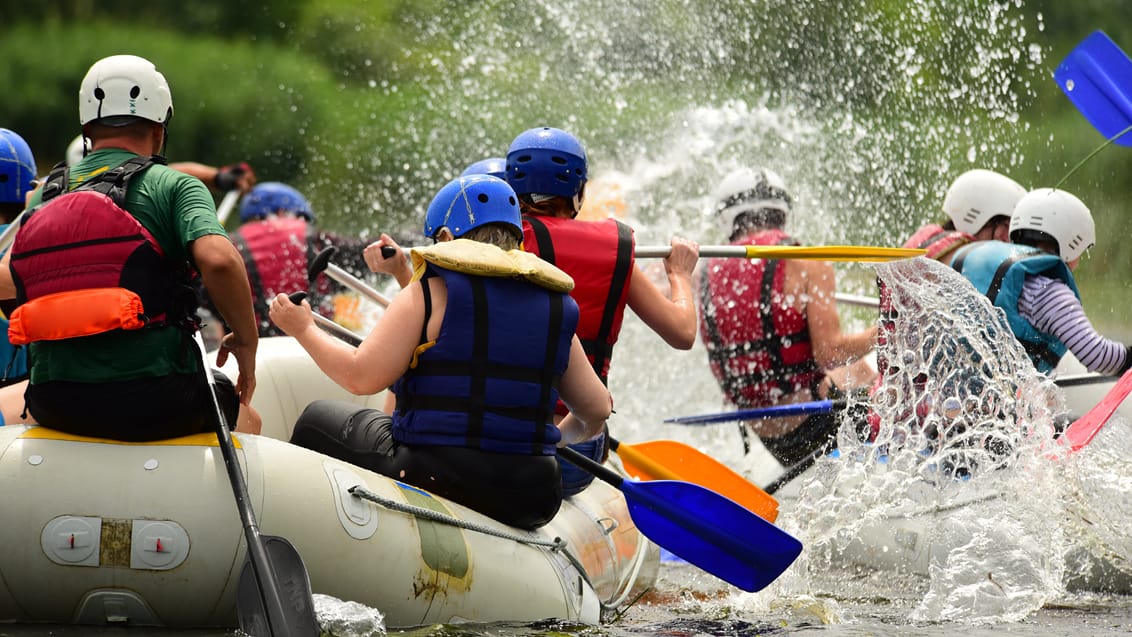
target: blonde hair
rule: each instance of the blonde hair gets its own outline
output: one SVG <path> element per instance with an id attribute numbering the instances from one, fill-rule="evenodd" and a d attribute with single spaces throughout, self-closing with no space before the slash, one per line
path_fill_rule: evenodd
<path id="1" fill-rule="evenodd" d="M 518 249 L 521 245 L 522 241 L 521 237 L 517 237 L 514 226 L 503 223 L 489 223 L 474 228 L 463 234 L 460 238 L 473 240 L 494 245 L 504 250 Z"/>

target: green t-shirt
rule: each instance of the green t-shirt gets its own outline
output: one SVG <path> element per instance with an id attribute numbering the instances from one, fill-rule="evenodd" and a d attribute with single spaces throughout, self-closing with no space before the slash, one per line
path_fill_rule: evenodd
<path id="1" fill-rule="evenodd" d="M 171 326 L 128 331 L 120 330 L 92 336 L 58 341 L 43 341 L 30 344 L 32 384 L 53 381 L 97 382 L 135 379 L 173 374 L 189 374 L 199 371 L 199 362 L 191 336 L 184 330 Z M 227 235 L 217 219 L 214 202 L 206 186 L 200 180 L 162 165 L 154 165 L 131 181 L 123 207 L 151 232 L 169 259 L 177 263 L 191 263 L 189 245 L 194 239 L 211 234 Z M 69 187 L 74 188 L 91 177 L 113 168 L 136 156 L 133 152 L 116 149 L 103 149 L 89 154 L 71 169 Z M 41 197 L 38 191 L 30 203 L 30 208 L 38 205 Z"/>

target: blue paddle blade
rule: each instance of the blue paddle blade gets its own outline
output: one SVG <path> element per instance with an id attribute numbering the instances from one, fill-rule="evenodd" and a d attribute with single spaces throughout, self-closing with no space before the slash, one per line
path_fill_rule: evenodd
<path id="1" fill-rule="evenodd" d="M 1070 52 L 1055 71 L 1054 78 L 1065 94 L 1090 123 L 1107 139 L 1120 135 L 1114 142 L 1126 146 L 1132 146 L 1132 131 L 1120 134 L 1132 126 L 1132 60 L 1102 31 L 1095 31 Z"/>
<path id="2" fill-rule="evenodd" d="M 695 484 L 678 481 L 633 482 L 626 479 L 619 487 L 626 496 L 632 518 L 640 531 L 669 552 L 737 587 L 752 592 L 763 589 L 781 575 L 801 553 L 802 543 L 794 537 L 727 498 Z"/>
<path id="3" fill-rule="evenodd" d="M 684 416 L 665 419 L 664 423 L 691 424 L 704 424 L 773 418 L 798 415 L 804 415 L 829 412 L 836 409 L 843 409 L 847 403 L 843 400 L 834 401 L 829 399 L 799 403 L 787 404 L 717 413 L 692 416 Z"/>

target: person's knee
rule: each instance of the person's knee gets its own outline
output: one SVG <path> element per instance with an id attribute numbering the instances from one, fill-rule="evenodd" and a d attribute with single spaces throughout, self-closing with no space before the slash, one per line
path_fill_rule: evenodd
<path id="1" fill-rule="evenodd" d="M 239 422 L 241 404 L 233 383 L 229 377 L 220 370 L 212 369 L 216 397 L 221 409 L 227 425 L 230 430 L 236 429 Z"/>

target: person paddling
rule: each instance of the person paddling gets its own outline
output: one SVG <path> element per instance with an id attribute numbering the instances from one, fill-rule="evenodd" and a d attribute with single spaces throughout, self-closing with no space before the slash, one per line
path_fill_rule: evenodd
<path id="1" fill-rule="evenodd" d="M 296 305 L 280 293 L 270 305 L 270 318 L 305 349 L 324 372 L 350 392 L 365 396 L 393 387 L 397 406 L 391 414 L 338 401 L 317 401 L 308 406 L 295 425 L 292 442 L 391 477 L 452 500 L 514 526 L 531 530 L 551 521 L 562 503 L 561 477 L 555 458 L 556 446 L 588 439 L 600 433 L 611 410 L 610 394 L 590 367 L 574 331 L 579 309 L 568 293 L 574 281 L 560 270 L 518 249 L 522 240 L 518 201 L 507 183 L 485 174 L 453 179 L 435 195 L 426 213 L 426 231 L 437 238 L 437 245 L 413 249 L 414 280 L 396 296 L 357 349 L 336 340 L 315 326 L 309 304 Z M 552 412 L 559 397 L 570 407 L 570 416 L 556 423 Z"/>
<path id="2" fill-rule="evenodd" d="M 835 300 L 836 276 L 829 262 L 802 260 L 710 259 L 700 273 L 699 290 L 702 309 L 700 329 L 713 372 L 727 401 L 742 409 L 766 407 L 838 397 L 851 390 L 868 388 L 876 373 L 863 357 L 873 349 L 877 333 L 876 326 L 857 333 L 843 333 Z M 742 168 L 726 176 L 716 193 L 715 217 L 733 245 L 799 245 L 784 229 L 795 203 L 782 178 L 771 170 Z M 780 464 L 789 468 L 833 447 L 840 419 L 830 412 L 818 414 L 745 422 L 744 435 L 749 427 Z"/>
<path id="3" fill-rule="evenodd" d="M 255 186 L 241 202 L 239 213 L 241 224 L 231 237 L 243 259 L 252 289 L 260 337 L 276 336 L 282 333 L 270 321 L 267 315 L 268 306 L 277 293 L 308 289 L 308 266 L 318 252 L 330 246 L 338 248 L 338 265 L 359 276 L 367 269 L 362 254 L 366 243 L 317 229 L 313 210 L 308 200 L 297 189 L 279 182 L 264 182 Z M 346 308 L 336 298 L 343 288 L 325 278 L 313 286 L 311 301 L 315 310 L 344 324 L 347 312 L 338 312 L 339 307 Z"/>
<path id="4" fill-rule="evenodd" d="M 950 264 L 1006 314 L 1010 327 L 1038 370 L 1050 375 L 1068 350 L 1090 371 L 1103 374 L 1119 374 L 1132 367 L 1132 352 L 1126 345 L 1099 335 L 1085 313 L 1073 274 L 1085 252 L 1095 244 L 1095 226 L 1090 210 L 1079 198 L 1063 190 L 1040 188 L 1028 193 L 1017 202 L 1009 227 L 1011 243 L 991 241 L 974 244 L 956 252 Z"/>
<path id="5" fill-rule="evenodd" d="M 255 388 L 255 358 L 258 342 L 243 262 L 217 221 L 213 199 L 201 181 L 166 167 L 162 156 L 173 106 L 169 85 L 151 62 L 133 55 L 115 55 L 97 61 L 83 78 L 79 93 L 79 112 L 84 134 L 92 140 L 92 151 L 70 170 L 61 164 L 32 196 L 13 245 L 0 264 L 0 299 L 16 298 L 20 306 L 12 313 L 9 334 L 14 343 L 29 344 L 31 367 L 26 408 L 39 424 L 70 433 L 132 441 L 156 440 L 213 430 L 214 408 L 208 385 L 204 381 L 192 332 L 197 328 L 191 276 L 197 271 L 233 331 L 223 340 L 217 364 L 234 354 L 240 371 L 235 387 L 220 371 L 215 372 L 221 403 L 232 423 L 240 410 L 243 430 L 258 431 L 258 423 L 248 406 Z"/>
<path id="6" fill-rule="evenodd" d="M 696 334 L 696 312 L 691 279 L 698 260 L 698 243 L 676 237 L 671 240 L 672 252 L 663 262 L 670 287 L 666 296 L 635 263 L 633 230 L 613 217 L 591 222 L 575 219 L 581 209 L 587 182 L 587 155 L 580 141 L 568 131 L 542 126 L 521 133 L 511 142 L 506 159 L 507 180 L 519 197 L 523 217 L 524 249 L 559 267 L 577 282 L 571 294 L 580 307 L 578 334 L 591 365 L 603 382 L 607 382 L 613 351 L 621 329 L 626 306 L 673 348 L 688 350 L 694 345 Z M 566 495 L 578 493 L 591 483 L 594 477 L 567 462 L 561 464 Z M 604 435 L 571 448 L 601 463 L 608 457 L 608 438 Z M 555 417 L 561 419 L 568 411 L 560 404 Z"/>

